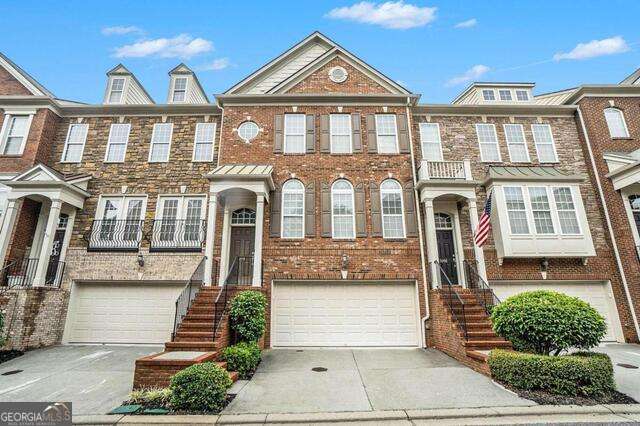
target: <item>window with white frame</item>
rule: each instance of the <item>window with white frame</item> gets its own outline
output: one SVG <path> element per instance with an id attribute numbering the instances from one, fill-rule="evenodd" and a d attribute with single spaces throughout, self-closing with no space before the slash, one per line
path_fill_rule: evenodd
<path id="1" fill-rule="evenodd" d="M 304 238 L 304 185 L 298 179 L 290 179 L 283 185 L 282 194 L 282 238 Z"/>
<path id="2" fill-rule="evenodd" d="M 305 114 L 285 114 L 284 119 L 285 124 L 284 135 L 284 153 L 304 153 L 305 149 L 306 119 Z"/>
<path id="3" fill-rule="evenodd" d="M 215 123 L 196 123 L 193 158 L 193 162 L 209 162 L 213 161 L 214 151 L 214 146 L 216 127 Z"/>
<path id="4" fill-rule="evenodd" d="M 232 212 L 231 219 L 231 224 L 235 226 L 250 226 L 255 225 L 256 221 L 256 215 L 255 210 L 250 209 L 246 208 L 242 208 Z"/>
<path id="5" fill-rule="evenodd" d="M 495 125 L 491 124 L 476 124 L 476 130 L 480 149 L 481 159 L 484 162 L 500 162 L 501 159 Z"/>
<path id="6" fill-rule="evenodd" d="M 100 200 L 90 242 L 90 248 L 134 249 L 137 248 L 142 236 L 142 228 L 146 199 L 145 197 L 135 196 L 103 196 Z"/>
<path id="7" fill-rule="evenodd" d="M 516 95 L 516 99 L 519 101 L 529 101 L 529 94 L 527 90 L 517 90 L 515 91 Z"/>
<path id="8" fill-rule="evenodd" d="M 633 194 L 628 197 L 628 201 L 629 201 L 636 228 L 638 232 L 638 235 L 640 235 L 640 194 Z"/>
<path id="9" fill-rule="evenodd" d="M 550 125 L 546 124 L 533 124 L 531 127 L 537 156 L 540 163 L 553 163 L 558 162 L 555 144 Z"/>
<path id="10" fill-rule="evenodd" d="M 351 118 L 350 114 L 330 114 L 330 137 L 331 153 L 352 153 L 352 144 L 351 137 L 352 132 L 351 125 Z"/>
<path id="11" fill-rule="evenodd" d="M 484 101 L 495 101 L 495 95 L 494 90 L 490 89 L 484 89 L 483 91 L 482 89 L 482 94 Z"/>
<path id="12" fill-rule="evenodd" d="M 169 159 L 173 125 L 172 123 L 156 123 L 153 128 L 149 158 L 149 162 L 167 162 Z"/>
<path id="13" fill-rule="evenodd" d="M 204 232 L 205 196 L 160 196 L 152 233 L 152 247 L 193 248 L 199 248 L 204 238 Z"/>
<path id="14" fill-rule="evenodd" d="M 128 143 L 131 125 L 127 123 L 116 123 L 111 125 L 107 145 L 105 156 L 105 162 L 112 163 L 110 162 L 117 163 L 124 162 Z"/>
<path id="15" fill-rule="evenodd" d="M 172 98 L 172 102 L 177 103 L 183 102 L 186 100 L 187 78 L 185 77 L 176 77 L 174 80 L 174 84 Z"/>
<path id="16" fill-rule="evenodd" d="M 442 161 L 443 157 L 439 124 L 437 123 L 420 123 L 420 134 L 423 159 L 430 161 Z"/>
<path id="17" fill-rule="evenodd" d="M 247 143 L 254 139 L 258 134 L 260 130 L 258 126 L 255 122 L 251 121 L 246 121 L 241 123 L 237 130 L 239 137 Z"/>
<path id="18" fill-rule="evenodd" d="M 610 134 L 611 138 L 625 138 L 629 137 L 629 135 L 624 116 L 624 113 L 620 110 L 616 108 L 606 108 L 604 112 L 605 117 Z"/>
<path id="19" fill-rule="evenodd" d="M 521 187 L 505 187 L 504 192 L 505 200 L 508 216 L 511 234 L 520 235 L 529 233 L 529 229 L 526 210 L 526 207 Z"/>
<path id="20" fill-rule="evenodd" d="M 530 161 L 523 128 L 522 124 L 505 124 L 504 127 L 506 141 L 511 162 L 528 162 Z"/>
<path id="21" fill-rule="evenodd" d="M 0 146 L 0 153 L 3 155 L 20 155 L 23 153 L 31 122 L 32 116 L 30 115 L 7 115 L 5 117 L 5 122 L 3 126 L 4 131 L 2 136 L 2 140 Z"/>
<path id="22" fill-rule="evenodd" d="M 1 184 L 0 185 L 0 226 L 1 226 L 4 215 L 7 208 L 8 200 L 7 202 L 7 197 L 9 190 L 9 188 Z"/>
<path id="23" fill-rule="evenodd" d="M 577 216 L 571 188 L 569 187 L 557 187 L 553 189 L 554 200 L 555 202 L 562 234 L 571 235 L 580 234 L 581 232 L 579 222 Z"/>
<path id="24" fill-rule="evenodd" d="M 111 82 L 111 86 L 108 99 L 108 103 L 115 104 L 122 103 L 123 99 L 124 90 L 125 82 L 125 78 L 113 78 Z"/>
<path id="25" fill-rule="evenodd" d="M 82 160 L 83 152 L 86 141 L 88 130 L 88 124 L 70 124 L 62 155 L 61 162 L 73 163 L 77 163 Z"/>
<path id="26" fill-rule="evenodd" d="M 377 143 L 378 153 L 393 154 L 398 153 L 398 140 L 397 135 L 396 114 L 378 114 L 375 116 L 376 122 Z"/>
<path id="27" fill-rule="evenodd" d="M 506 89 L 503 89 L 499 90 L 499 97 L 501 101 L 512 101 L 512 95 L 510 90 Z"/>
<path id="28" fill-rule="evenodd" d="M 388 179 L 381 183 L 380 190 L 382 218 L 383 234 L 383 238 L 405 238 L 403 210 L 402 189 L 400 184 L 396 180 Z"/>
<path id="29" fill-rule="evenodd" d="M 528 190 L 529 196 L 536 232 L 538 234 L 554 234 L 554 228 L 547 191 L 546 187 L 529 187 Z"/>
<path id="30" fill-rule="evenodd" d="M 354 198 L 354 192 L 352 184 L 343 178 L 334 182 L 331 191 L 332 219 L 332 237 L 336 239 L 355 239 L 355 234 Z"/>

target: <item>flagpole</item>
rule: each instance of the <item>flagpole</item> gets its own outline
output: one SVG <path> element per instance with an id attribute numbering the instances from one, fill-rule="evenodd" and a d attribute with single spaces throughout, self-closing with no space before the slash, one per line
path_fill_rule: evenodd
<path id="1" fill-rule="evenodd" d="M 468 202 L 470 221 L 471 228 L 474 239 L 473 246 L 474 250 L 475 258 L 477 262 L 477 268 L 479 276 L 486 282 L 488 283 L 484 256 L 484 252 L 481 246 L 479 248 L 475 242 L 475 233 L 477 229 L 478 225 L 478 214 L 476 200 L 469 199 Z"/>

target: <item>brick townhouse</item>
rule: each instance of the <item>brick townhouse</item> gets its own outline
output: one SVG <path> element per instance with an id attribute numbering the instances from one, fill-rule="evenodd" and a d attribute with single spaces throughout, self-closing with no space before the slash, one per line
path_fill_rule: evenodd
<path id="1" fill-rule="evenodd" d="M 317 31 L 210 101 L 194 73 L 183 63 L 169 72 L 167 99 L 157 105 L 132 73 L 121 64 L 108 72 L 103 104 L 89 105 L 58 99 L 7 58 L 0 57 L 1 158 L 3 212 L 0 245 L 5 302 L 15 347 L 34 347 L 56 343 L 166 343 L 167 351 L 215 351 L 221 296 L 245 287 L 263 291 L 269 300 L 267 347 L 315 346 L 434 346 L 480 370 L 483 349 L 509 345 L 491 332 L 484 306 L 527 289 L 550 288 L 585 299 L 607 318 L 607 341 L 638 341 L 636 324 L 629 274 L 620 270 L 620 250 L 613 250 L 609 223 L 582 139 L 578 108 L 574 103 L 544 103 L 533 95 L 533 83 L 474 83 L 450 104 L 429 104 Z M 489 192 L 493 202 L 491 234 L 483 248 L 475 245 L 472 237 Z M 204 289 L 185 295 L 185 283 L 194 281 Z M 628 128 L 638 132 L 636 111 Z M 467 305 L 464 315 L 456 303 Z"/>

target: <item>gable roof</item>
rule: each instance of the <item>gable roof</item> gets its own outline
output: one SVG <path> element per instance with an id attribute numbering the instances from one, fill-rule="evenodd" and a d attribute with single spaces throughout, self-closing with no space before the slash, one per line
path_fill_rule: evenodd
<path id="1" fill-rule="evenodd" d="M 180 75 L 189 75 L 193 78 L 202 95 L 205 99 L 207 103 L 210 102 L 206 93 L 195 73 L 184 63 L 180 63 L 175 67 L 167 73 L 171 76 L 175 74 Z"/>
<path id="2" fill-rule="evenodd" d="M 133 81 L 137 87 L 147 99 L 148 103 L 155 104 L 155 102 L 149 94 L 144 87 L 132 72 L 127 69 L 122 63 L 120 63 L 114 67 L 105 74 L 109 77 L 114 75 L 123 76 L 129 76 Z M 109 90 L 108 84 L 106 90 Z M 105 93 L 105 100 L 107 95 Z"/>
<path id="3" fill-rule="evenodd" d="M 4 68 L 18 81 L 35 96 L 45 96 L 55 98 L 52 92 L 51 92 L 6 56 L 0 52 L 0 65 Z"/>
<path id="4" fill-rule="evenodd" d="M 392 93 L 399 94 L 410 94 L 411 92 L 369 65 L 321 33 L 316 31 L 227 90 L 223 94 L 254 94 L 281 93 L 338 55 L 387 89 Z"/>
<path id="5" fill-rule="evenodd" d="M 640 84 L 640 68 L 637 69 L 637 70 L 620 82 L 620 84 Z"/>

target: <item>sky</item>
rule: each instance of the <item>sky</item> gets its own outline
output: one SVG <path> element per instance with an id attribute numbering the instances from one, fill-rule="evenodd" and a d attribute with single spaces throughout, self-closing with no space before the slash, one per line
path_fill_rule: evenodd
<path id="1" fill-rule="evenodd" d="M 471 81 L 515 81 L 536 83 L 535 93 L 544 93 L 588 83 L 617 83 L 640 66 L 640 0 L 472 1 L 357 1 L 160 1 L 21 1 L 5 0 L 0 3 L 1 51 L 60 98 L 90 103 L 102 103 L 108 70 L 121 62 L 134 73 L 157 103 L 165 103 L 168 89 L 168 71 L 183 61 L 196 72 L 209 97 L 225 90 L 317 29 L 380 71 L 422 97 L 421 103 L 450 103 Z"/>

